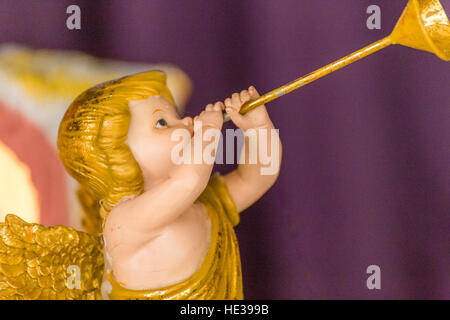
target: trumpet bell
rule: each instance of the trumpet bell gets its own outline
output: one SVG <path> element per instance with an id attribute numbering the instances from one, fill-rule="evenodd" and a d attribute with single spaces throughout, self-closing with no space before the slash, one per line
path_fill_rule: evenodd
<path id="1" fill-rule="evenodd" d="M 423 50 L 433 53 L 445 61 L 450 61 L 450 24 L 447 16 L 439 0 L 409 0 L 409 1 L 394 29 L 390 37 L 393 44 L 398 44 L 416 49 Z"/>

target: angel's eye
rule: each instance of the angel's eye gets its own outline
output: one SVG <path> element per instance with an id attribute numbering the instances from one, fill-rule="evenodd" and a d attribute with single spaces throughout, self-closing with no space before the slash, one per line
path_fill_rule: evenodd
<path id="1" fill-rule="evenodd" d="M 156 128 L 160 128 L 166 126 L 167 126 L 167 122 L 165 121 L 166 120 L 162 118 L 158 120 L 156 124 Z"/>

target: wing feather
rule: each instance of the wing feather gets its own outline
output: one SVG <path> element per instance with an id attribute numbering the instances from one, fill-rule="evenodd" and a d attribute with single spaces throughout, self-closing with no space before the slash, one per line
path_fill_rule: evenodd
<path id="1" fill-rule="evenodd" d="M 63 226 L 47 227 L 39 224 L 27 223 L 15 215 L 7 215 L 4 223 L 0 223 L 0 299 L 102 299 L 100 290 L 103 273 L 103 249 L 101 237 L 78 231 L 72 228 Z M 69 272 L 68 267 L 75 268 L 75 273 L 79 271 L 79 276 Z"/>

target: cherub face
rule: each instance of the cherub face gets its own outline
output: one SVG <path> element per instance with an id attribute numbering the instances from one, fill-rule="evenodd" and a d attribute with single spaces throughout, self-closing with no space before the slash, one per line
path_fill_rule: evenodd
<path id="1" fill-rule="evenodd" d="M 131 150 L 143 173 L 144 179 L 144 188 L 146 189 L 152 184 L 166 178 L 169 172 L 175 164 L 172 160 L 171 156 L 172 148 L 180 142 L 170 138 L 172 134 L 176 129 L 187 129 L 193 137 L 193 119 L 190 117 L 180 118 L 176 111 L 175 107 L 166 99 L 160 96 L 152 96 L 144 100 L 130 102 L 129 105 L 131 116 L 127 139 L 127 143 Z"/>

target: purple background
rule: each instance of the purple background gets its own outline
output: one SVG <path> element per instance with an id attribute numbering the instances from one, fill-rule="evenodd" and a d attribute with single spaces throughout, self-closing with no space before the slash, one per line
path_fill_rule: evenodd
<path id="1" fill-rule="evenodd" d="M 450 81 L 449 64 L 430 54 L 397 46 L 393 46 L 268 104 L 268 109 L 282 139 L 284 152 L 280 178 L 270 191 L 254 205 L 243 213 L 237 231 L 241 249 L 245 298 L 250 299 L 350 299 L 450 298 L 450 107 Z M 276 0 L 209 1 L 205 0 L 111 1 L 42 1 L 2 0 L 0 4 L 0 42 L 20 42 L 39 48 L 78 49 L 97 56 L 146 62 L 168 61 L 177 64 L 189 74 L 194 82 L 194 93 L 187 110 L 190 115 L 197 113 L 207 104 L 220 100 L 253 84 L 262 94 L 387 35 L 392 29 L 406 2 L 381 0 Z M 66 30 L 66 6 L 79 3 L 82 13 L 82 31 Z M 382 30 L 366 29 L 366 7 L 377 3 L 382 9 Z M 380 265 L 382 273 L 382 290 L 366 289 L 366 267 L 372 264 Z M 450 12 L 449 0 L 443 0 L 444 7 Z M 225 172 L 233 168 L 222 166 L 219 170 Z"/>

